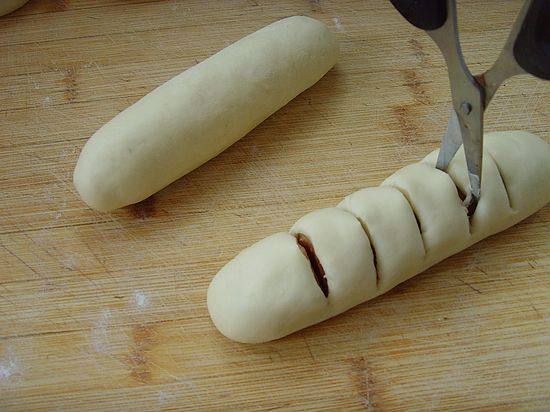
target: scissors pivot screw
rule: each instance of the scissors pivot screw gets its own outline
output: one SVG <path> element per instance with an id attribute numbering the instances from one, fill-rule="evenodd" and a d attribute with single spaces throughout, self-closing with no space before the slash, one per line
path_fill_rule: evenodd
<path id="1" fill-rule="evenodd" d="M 472 105 L 469 103 L 465 101 L 461 103 L 461 109 L 464 115 L 469 115 L 472 110 Z"/>

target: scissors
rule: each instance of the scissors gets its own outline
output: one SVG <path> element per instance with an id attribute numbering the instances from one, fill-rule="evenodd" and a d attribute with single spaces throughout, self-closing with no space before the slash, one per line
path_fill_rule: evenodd
<path id="1" fill-rule="evenodd" d="M 470 192 L 463 201 L 467 208 L 469 217 L 473 214 L 480 198 L 481 190 L 483 139 L 483 120 L 484 112 L 498 88 L 506 79 L 519 74 L 529 74 L 545 80 L 550 80 L 550 0 L 526 0 L 514 22 L 508 38 L 499 56 L 491 68 L 479 75 L 473 76 L 464 61 L 459 40 L 455 0 L 390 0 L 393 5 L 406 20 L 416 27 L 425 30 L 438 46 L 446 62 L 449 77 L 452 99 L 452 110 L 446 131 L 442 139 L 436 167 L 446 172 L 449 164 L 460 147 L 463 144 L 470 185 Z"/>

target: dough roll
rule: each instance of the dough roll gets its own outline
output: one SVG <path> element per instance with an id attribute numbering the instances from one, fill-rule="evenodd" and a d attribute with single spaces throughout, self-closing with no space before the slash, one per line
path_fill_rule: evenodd
<path id="1" fill-rule="evenodd" d="M 308 17 L 294 16 L 278 21 L 247 36 L 165 83 L 122 112 L 102 127 L 91 137 L 82 150 L 74 172 L 74 184 L 81 197 L 90 207 L 102 211 L 108 211 L 141 201 L 215 156 L 242 137 L 273 113 L 320 79 L 337 61 L 339 48 L 336 38 L 324 24 Z"/>
<path id="2" fill-rule="evenodd" d="M 505 229 L 532 214 L 550 201 L 550 145 L 530 133 L 516 131 L 486 134 L 484 141 L 482 193 L 475 213 L 469 218 L 460 198 L 468 194 L 469 184 L 463 149 L 458 152 L 446 173 L 435 168 L 438 151 L 434 151 L 421 161 L 403 168 L 386 179 L 380 186 L 361 190 L 348 196 L 336 207 L 311 212 L 297 221 L 288 233 L 278 233 L 260 241 L 244 250 L 222 268 L 209 285 L 207 298 L 209 313 L 216 327 L 228 338 L 244 343 L 259 343 L 279 338 L 343 312 L 349 308 L 383 293 L 434 264 L 484 238 Z"/>

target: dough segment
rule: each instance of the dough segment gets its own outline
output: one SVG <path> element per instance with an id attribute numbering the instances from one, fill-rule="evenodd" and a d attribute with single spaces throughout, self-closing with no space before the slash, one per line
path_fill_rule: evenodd
<path id="1" fill-rule="evenodd" d="M 510 204 L 516 215 L 512 225 L 533 213 L 548 202 L 548 189 L 550 174 L 549 145 L 534 135 L 524 131 L 513 132 L 493 133 L 486 136 L 488 143 L 486 147 L 497 165 L 510 200 Z M 534 173 L 538 166 L 542 168 L 546 173 Z"/>
<path id="2" fill-rule="evenodd" d="M 309 213 L 298 221 L 291 230 L 292 235 L 305 234 L 311 240 L 318 260 L 323 265 L 329 286 L 327 298 L 317 284 L 310 262 L 297 243 L 296 237 L 288 234 L 277 234 L 260 241 L 244 250 L 222 268 L 214 278 L 208 289 L 208 309 L 215 325 L 226 337 L 240 342 L 255 343 L 276 339 L 335 315 L 360 302 L 381 294 L 439 261 L 490 235 L 503 230 L 523 219 L 550 202 L 550 145 L 532 134 L 525 132 L 498 132 L 485 135 L 482 189 L 480 201 L 474 215 L 469 218 L 461 202 L 457 185 L 466 196 L 469 189 L 464 154 L 460 151 L 452 161 L 447 174 L 434 168 L 438 151 L 432 152 L 420 162 L 405 167 L 386 179 L 379 187 L 363 189 L 348 196 L 335 208 L 323 209 Z M 422 232 L 416 222 L 415 213 L 418 218 Z"/>
<path id="3" fill-rule="evenodd" d="M 483 196 L 479 200 L 475 213 L 470 220 L 470 232 L 475 238 L 480 239 L 492 235 L 491 228 L 503 227 L 513 217 L 514 213 L 510 206 L 507 192 L 494 159 L 485 148 L 483 156 L 482 185 Z M 469 193 L 469 181 L 463 147 L 461 147 L 449 165 L 447 172 L 461 192 L 465 195 Z M 435 167 L 438 153 L 434 151 L 421 161 L 428 164 L 432 167 Z"/>
<path id="4" fill-rule="evenodd" d="M 358 219 L 351 214 L 339 208 L 327 208 L 310 212 L 297 221 L 289 232 L 294 236 L 301 234 L 305 235 L 311 242 L 326 275 L 328 286 L 327 302 L 332 313 L 340 313 L 364 301 L 373 297 L 377 294 L 377 277 L 369 240 Z"/>
<path id="5" fill-rule="evenodd" d="M 81 197 L 90 207 L 102 211 L 108 211 L 143 200 L 223 151 L 292 99 L 318 81 L 337 61 L 339 48 L 336 38 L 322 22 L 303 16 L 294 16 L 273 23 L 247 36 L 168 81 L 120 113 L 102 127 L 88 140 L 81 153 L 74 172 L 74 184 Z"/>
<path id="6" fill-rule="evenodd" d="M 414 214 L 409 203 L 400 191 L 390 186 L 380 186 L 360 190 L 345 197 L 338 206 L 356 216 L 362 223 L 370 239 L 375 255 L 379 281 L 379 292 L 383 293 L 410 277 L 423 266 L 425 251 L 422 237 Z M 406 265 L 409 270 L 402 270 Z"/>
<path id="7" fill-rule="evenodd" d="M 424 163 L 416 163 L 404 167 L 383 181 L 382 186 L 391 186 L 401 191 L 409 202 L 419 221 L 426 254 L 426 260 L 430 266 L 447 256 L 461 250 L 467 242 L 469 237 L 469 228 L 467 212 L 465 207 L 463 207 L 457 189 L 449 175 Z"/>

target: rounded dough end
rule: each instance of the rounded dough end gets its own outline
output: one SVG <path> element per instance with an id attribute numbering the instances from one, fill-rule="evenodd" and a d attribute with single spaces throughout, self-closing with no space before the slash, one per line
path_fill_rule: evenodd
<path id="1" fill-rule="evenodd" d="M 210 284 L 207 295 L 207 305 L 212 320 L 220 332 L 230 339 L 245 343 L 258 343 L 277 339 L 325 319 L 329 316 L 327 310 L 327 301 L 317 284 L 309 261 L 298 245 L 295 237 L 285 233 L 277 233 L 258 242 L 241 252 L 221 269 Z"/>
<path id="2" fill-rule="evenodd" d="M 112 196 L 107 189 L 105 183 L 98 179 L 96 174 L 89 171 L 93 169 L 85 165 L 85 164 L 88 157 L 80 155 L 73 174 L 73 183 L 82 200 L 89 206 L 94 209 L 101 212 L 107 212 L 115 209 L 120 206 L 113 206 L 116 204 Z M 96 165 L 96 169 L 101 166 L 100 165 Z"/>

